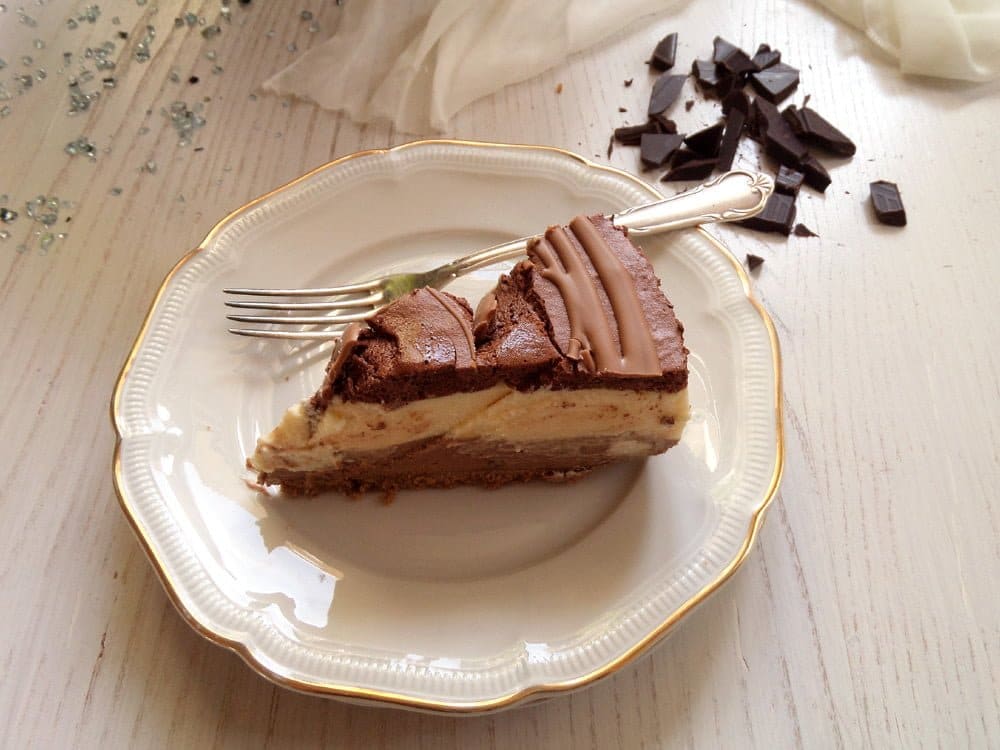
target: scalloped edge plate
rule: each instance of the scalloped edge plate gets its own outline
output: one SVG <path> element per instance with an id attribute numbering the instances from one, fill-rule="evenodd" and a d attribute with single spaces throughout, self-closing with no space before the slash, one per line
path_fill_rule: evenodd
<path id="1" fill-rule="evenodd" d="M 435 262 L 471 248 L 524 234 L 574 213 L 613 210 L 663 197 L 639 178 L 552 147 L 435 140 L 352 154 L 320 167 L 232 212 L 170 271 L 157 293 L 118 379 L 110 407 L 117 441 L 112 474 L 121 506 L 176 608 L 199 634 L 239 654 L 254 670 L 286 688 L 349 700 L 433 711 L 472 713 L 495 710 L 590 684 L 640 655 L 727 580 L 746 558 L 780 480 L 783 456 L 778 340 L 769 317 L 750 292 L 749 278 L 734 255 L 702 228 L 641 239 L 685 327 L 691 355 L 692 420 L 680 445 L 663 456 L 563 488 L 446 491 L 408 496 L 387 507 L 322 498 L 306 505 L 261 496 L 245 487 L 242 463 L 256 436 L 318 382 L 324 359 L 291 356 L 269 344 L 237 343 L 225 331 L 219 290 L 232 282 L 303 285 L 395 268 Z M 491 277 L 470 278 L 456 293 L 484 291 Z M 448 575 L 456 566 L 467 568 L 465 577 Z"/>

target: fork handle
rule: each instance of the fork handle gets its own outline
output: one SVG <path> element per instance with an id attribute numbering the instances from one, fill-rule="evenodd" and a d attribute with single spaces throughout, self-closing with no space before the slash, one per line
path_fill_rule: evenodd
<path id="1" fill-rule="evenodd" d="M 736 221 L 752 217 L 763 209 L 774 188 L 773 179 L 766 174 L 734 169 L 698 187 L 663 200 L 623 210 L 609 217 L 615 225 L 629 230 L 630 235 L 647 235 L 710 223 Z M 532 237 L 526 237 L 490 247 L 458 259 L 438 269 L 434 276 L 446 282 L 473 270 L 491 265 L 498 262 L 523 256 Z"/>

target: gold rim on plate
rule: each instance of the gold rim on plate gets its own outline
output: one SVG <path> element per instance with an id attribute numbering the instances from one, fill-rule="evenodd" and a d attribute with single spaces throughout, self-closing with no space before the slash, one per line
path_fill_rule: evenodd
<path id="1" fill-rule="evenodd" d="M 172 279 L 192 258 L 202 251 L 231 219 L 282 191 L 328 169 L 354 159 L 429 145 L 452 145 L 506 149 L 529 149 L 562 154 L 595 169 L 623 177 L 649 192 L 657 200 L 665 197 L 650 185 L 626 171 L 593 162 L 575 153 L 558 147 L 442 139 L 413 141 L 389 148 L 366 150 L 350 154 L 322 165 L 237 208 L 213 226 L 202 242 L 183 256 L 167 274 L 156 293 L 117 379 L 110 405 L 112 425 L 116 433 L 113 466 L 114 487 L 122 510 L 175 608 L 194 630 L 210 641 L 236 653 L 257 673 L 283 687 L 310 694 L 351 699 L 446 713 L 470 714 L 498 710 L 527 700 L 581 688 L 613 673 L 636 658 L 667 635 L 684 616 L 705 600 L 728 580 L 746 559 L 762 525 L 765 512 L 776 494 L 783 470 L 784 446 L 781 392 L 781 356 L 775 327 L 769 315 L 752 293 L 748 273 L 728 248 L 702 227 L 696 228 L 732 265 L 740 280 L 747 298 L 760 316 L 769 337 L 775 379 L 774 388 L 777 452 L 768 488 L 752 513 L 747 534 L 736 556 L 716 577 L 680 606 L 646 636 L 612 661 L 582 676 L 563 681 L 529 686 L 495 698 L 465 702 L 445 702 L 374 689 L 322 682 L 303 681 L 279 673 L 266 666 L 245 643 L 220 635 L 196 619 L 181 601 L 174 583 L 143 529 L 137 523 L 130 498 L 124 492 L 121 471 L 122 432 L 119 420 L 121 398 L 125 382 L 148 330 L 153 314 Z"/>

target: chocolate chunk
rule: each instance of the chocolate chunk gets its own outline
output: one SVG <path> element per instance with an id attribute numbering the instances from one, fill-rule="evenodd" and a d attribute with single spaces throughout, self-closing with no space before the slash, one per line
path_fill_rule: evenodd
<path id="1" fill-rule="evenodd" d="M 681 145 L 684 140 L 684 136 L 676 134 L 646 133 L 641 136 L 640 149 L 640 159 L 647 166 L 653 168 L 663 166 L 673 155 Z"/>
<path id="2" fill-rule="evenodd" d="M 720 146 L 717 166 L 720 171 L 727 171 L 731 169 L 733 161 L 746 120 L 745 112 L 733 107 L 727 115 L 725 130 Z"/>
<path id="3" fill-rule="evenodd" d="M 653 124 L 654 130 L 655 132 L 672 134 L 677 132 L 677 126 L 675 121 L 661 114 L 651 116 L 650 120 Z"/>
<path id="4" fill-rule="evenodd" d="M 607 149 L 607 158 L 610 159 L 613 152 L 614 147 L 615 137 L 613 133 L 609 138 Z"/>
<path id="5" fill-rule="evenodd" d="M 782 115 L 802 142 L 814 145 L 834 154 L 842 156 L 853 156 L 856 152 L 856 146 L 848 137 L 815 111 L 805 106 L 799 109 L 792 104 L 783 111 Z"/>
<path id="6" fill-rule="evenodd" d="M 640 145 L 641 136 L 645 133 L 651 133 L 658 132 L 656 123 L 649 121 L 640 125 L 625 126 L 614 129 L 613 138 L 624 145 Z"/>
<path id="7" fill-rule="evenodd" d="M 820 192 L 824 192 L 831 182 L 830 175 L 824 167 L 814 156 L 810 154 L 800 162 L 799 169 L 805 174 L 805 184 Z"/>
<path id="8" fill-rule="evenodd" d="M 801 223 L 797 223 L 793 230 L 793 234 L 800 237 L 817 237 L 820 236 Z"/>
<path id="9" fill-rule="evenodd" d="M 746 262 L 749 270 L 752 271 L 754 270 L 764 263 L 764 258 L 755 254 L 747 253 L 746 256 Z"/>
<path id="10" fill-rule="evenodd" d="M 693 151 L 706 157 L 714 157 L 718 155 L 721 141 L 724 132 L 725 122 L 720 120 L 718 123 L 707 128 L 687 136 L 683 141 L 686 146 Z"/>
<path id="11" fill-rule="evenodd" d="M 678 98 L 687 76 L 683 75 L 674 75 L 664 74 L 657 78 L 653 86 L 648 109 L 649 117 L 664 113 Z"/>
<path id="12" fill-rule="evenodd" d="M 898 187 L 895 183 L 880 180 L 870 183 L 870 196 L 877 220 L 881 223 L 892 226 L 906 226 L 905 210 L 903 205 Z"/>
<path id="13" fill-rule="evenodd" d="M 797 167 L 808 154 L 808 149 L 795 135 L 790 126 L 782 117 L 774 105 L 758 96 L 754 100 L 752 108 L 753 116 L 753 132 L 764 145 L 765 151 L 782 165 Z"/>
<path id="14" fill-rule="evenodd" d="M 716 159 L 712 158 L 698 158 L 686 162 L 679 166 L 673 166 L 661 180 L 665 182 L 673 181 L 705 179 L 711 175 L 716 165 Z"/>
<path id="15" fill-rule="evenodd" d="M 623 81 L 624 86 L 626 87 L 630 87 L 635 79 L 630 78 Z"/>
<path id="16" fill-rule="evenodd" d="M 778 63 L 767 69 L 754 73 L 750 77 L 751 82 L 759 94 L 773 103 L 779 103 L 792 93 L 797 87 L 799 83 L 799 71 L 783 63 Z"/>
<path id="17" fill-rule="evenodd" d="M 776 176 L 775 183 L 775 190 L 781 193 L 794 196 L 798 194 L 806 176 L 801 172 L 786 166 L 781 166 Z"/>
<path id="18" fill-rule="evenodd" d="M 713 61 L 695 60 L 692 66 L 692 73 L 695 77 L 696 85 L 707 95 L 726 96 L 719 91 L 728 92 L 732 87 L 732 76 L 724 72 L 721 73 Z"/>
<path id="19" fill-rule="evenodd" d="M 692 161 L 700 160 L 706 158 L 697 153 L 682 147 L 676 151 L 671 161 L 671 166 L 678 167 L 686 164 Z"/>
<path id="20" fill-rule="evenodd" d="M 695 101 L 693 100 L 689 100 L 685 102 L 685 111 L 690 111 L 695 105 Z"/>
<path id="21" fill-rule="evenodd" d="M 724 115 L 728 115 L 733 108 L 739 109 L 745 115 L 749 114 L 750 110 L 750 100 L 746 93 L 741 89 L 737 89 L 726 95 L 722 100 L 722 110 Z"/>
<path id="22" fill-rule="evenodd" d="M 621 107 L 618 107 L 618 112 L 621 113 L 625 113 L 627 112 L 627 108 L 623 107 L 619 106 Z"/>
<path id="23" fill-rule="evenodd" d="M 650 65 L 654 68 L 660 71 L 666 71 L 673 67 L 675 63 L 678 37 L 678 33 L 672 33 L 661 39 L 656 46 L 650 60 Z"/>
<path id="24" fill-rule="evenodd" d="M 771 49 L 771 45 L 767 44 L 763 44 L 758 47 L 751 60 L 758 71 L 765 70 L 773 65 L 776 65 L 781 62 L 781 52 L 775 49 Z"/>
<path id="25" fill-rule="evenodd" d="M 713 41 L 713 61 L 731 75 L 740 76 L 755 70 L 756 67 L 746 52 L 718 36 Z"/>
<path id="26" fill-rule="evenodd" d="M 770 67 L 780 62 L 781 58 L 781 53 L 777 50 L 772 50 L 768 44 L 760 44 L 752 59 L 757 71 L 760 71 Z"/>
<path id="27" fill-rule="evenodd" d="M 790 235 L 796 212 L 795 201 L 794 197 L 772 192 L 761 212 L 755 216 L 738 223 L 743 226 L 757 231 L 777 233 L 786 235 Z"/>

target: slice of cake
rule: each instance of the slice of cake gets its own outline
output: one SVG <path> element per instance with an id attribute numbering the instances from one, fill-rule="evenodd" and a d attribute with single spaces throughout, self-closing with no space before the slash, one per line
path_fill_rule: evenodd
<path id="1" fill-rule="evenodd" d="M 645 254 L 604 216 L 579 217 L 565 227 L 554 227 L 528 245 L 528 258 L 507 273 L 473 311 L 465 300 L 431 288 L 419 289 L 392 303 L 367 322 L 348 328 L 330 360 L 322 387 L 313 397 L 291 408 L 272 432 L 260 439 L 248 465 L 264 484 L 280 485 L 284 491 L 303 495 L 331 489 L 348 493 L 471 484 L 490 486 L 531 479 L 566 480 L 608 463 L 662 453 L 678 441 L 688 416 L 687 357 L 682 330 Z"/>

